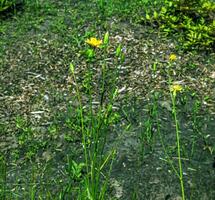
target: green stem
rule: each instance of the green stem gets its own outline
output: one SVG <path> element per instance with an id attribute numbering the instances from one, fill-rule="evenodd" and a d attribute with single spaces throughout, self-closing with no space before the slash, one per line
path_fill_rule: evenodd
<path id="1" fill-rule="evenodd" d="M 181 159 L 180 144 L 180 133 L 178 120 L 177 116 L 176 105 L 176 99 L 177 91 L 170 91 L 170 93 L 172 104 L 172 112 L 174 116 L 175 127 L 176 133 L 177 150 L 178 158 L 179 174 L 180 185 L 181 187 L 182 200 L 185 200 L 184 181 L 183 183 L 183 172 Z M 167 72 L 168 76 L 168 85 L 171 86 L 172 84 L 172 80 L 170 74 L 170 68 Z"/>
<path id="2" fill-rule="evenodd" d="M 177 115 L 175 101 L 176 101 L 175 99 L 176 95 L 172 94 L 171 95 L 172 103 L 173 107 L 172 109 L 174 117 L 175 125 L 176 133 L 177 147 L 178 161 L 179 169 L 179 173 L 180 177 L 179 178 L 181 187 L 182 199 L 183 200 L 185 200 L 184 183 L 183 180 L 183 172 L 181 159 L 180 146 L 180 139 L 179 128 L 179 124 L 177 119 Z"/>

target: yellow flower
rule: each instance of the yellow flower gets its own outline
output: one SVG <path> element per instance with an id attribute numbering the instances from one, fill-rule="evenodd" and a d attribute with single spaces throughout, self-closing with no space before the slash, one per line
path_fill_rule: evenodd
<path id="1" fill-rule="evenodd" d="M 176 96 L 176 93 L 182 91 L 183 87 L 180 85 L 177 84 L 170 86 L 170 91 L 173 92 L 173 95 Z"/>
<path id="2" fill-rule="evenodd" d="M 170 54 L 169 59 L 171 61 L 175 61 L 177 58 L 178 57 L 174 54 Z"/>
<path id="3" fill-rule="evenodd" d="M 99 40 L 93 37 L 91 37 L 91 38 L 86 40 L 85 42 L 90 45 L 94 47 L 98 47 L 102 44 L 102 40 Z"/>

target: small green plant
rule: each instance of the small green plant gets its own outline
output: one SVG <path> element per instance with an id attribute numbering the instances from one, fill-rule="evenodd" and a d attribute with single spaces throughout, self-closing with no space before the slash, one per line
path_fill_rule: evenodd
<path id="1" fill-rule="evenodd" d="M 82 162 L 78 163 L 76 162 L 68 156 L 67 159 L 68 166 L 67 168 L 67 172 L 68 174 L 70 179 L 68 180 L 70 181 L 68 185 L 64 188 L 60 195 L 62 197 L 59 199 L 65 199 L 65 195 L 68 194 L 72 193 L 74 197 L 75 196 L 78 196 L 81 192 L 81 188 L 77 186 L 79 186 L 84 184 L 84 178 L 83 180 L 84 175 L 85 163 Z"/>
<path id="2" fill-rule="evenodd" d="M 210 153 L 212 155 L 214 151 L 214 148 L 210 143 L 209 139 L 211 135 L 209 134 L 211 133 L 207 134 L 201 129 L 203 129 L 205 120 L 200 114 L 202 111 L 202 104 L 200 100 L 196 99 L 194 102 L 192 110 L 192 119 L 191 117 L 192 123 L 192 127 L 195 134 L 196 132 L 196 137 L 197 137 L 203 141 L 204 145 L 203 149 L 206 150 L 208 150 Z"/>
<path id="3" fill-rule="evenodd" d="M 72 179 L 76 181 L 79 181 L 80 180 L 82 175 L 82 171 L 85 165 L 84 163 L 78 163 L 80 164 L 76 163 L 73 159 L 72 161 L 68 161 L 69 165 L 68 168 L 69 174 L 70 174 Z"/>
<path id="4" fill-rule="evenodd" d="M 154 134 L 154 129 L 156 125 L 156 120 L 158 113 L 157 114 L 158 110 L 157 105 L 155 98 L 156 98 L 156 93 L 153 97 L 152 102 L 149 102 L 147 106 L 147 117 L 144 121 L 144 122 L 140 124 L 141 128 L 139 139 L 140 139 L 140 147 L 141 159 L 142 159 L 145 153 L 147 147 L 151 151 L 153 150 Z"/>

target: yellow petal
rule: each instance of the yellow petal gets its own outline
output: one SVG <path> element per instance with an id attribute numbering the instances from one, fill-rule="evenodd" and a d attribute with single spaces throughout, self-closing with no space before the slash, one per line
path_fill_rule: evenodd
<path id="1" fill-rule="evenodd" d="M 177 58 L 178 57 L 174 54 L 170 54 L 169 59 L 171 61 L 175 61 Z"/>
<path id="2" fill-rule="evenodd" d="M 172 85 L 170 88 L 170 90 L 174 93 L 182 91 L 182 89 L 183 89 L 181 85 Z"/>
<path id="3" fill-rule="evenodd" d="M 93 37 L 91 37 L 91 38 L 86 40 L 85 42 L 90 45 L 94 47 L 98 47 L 102 44 L 102 40 L 99 40 Z"/>

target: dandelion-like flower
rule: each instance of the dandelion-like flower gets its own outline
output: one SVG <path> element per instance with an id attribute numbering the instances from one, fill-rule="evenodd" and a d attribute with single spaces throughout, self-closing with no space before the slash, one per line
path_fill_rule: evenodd
<path id="1" fill-rule="evenodd" d="M 183 87 L 180 85 L 177 84 L 170 86 L 170 91 L 174 94 L 172 95 L 176 96 L 176 93 L 182 91 Z"/>
<path id="2" fill-rule="evenodd" d="M 169 59 L 171 61 L 175 61 L 177 58 L 178 57 L 174 54 L 170 54 Z"/>
<path id="3" fill-rule="evenodd" d="M 91 38 L 86 40 L 85 42 L 90 45 L 97 48 L 98 47 L 102 44 L 102 40 L 99 40 L 93 37 L 91 37 Z"/>

